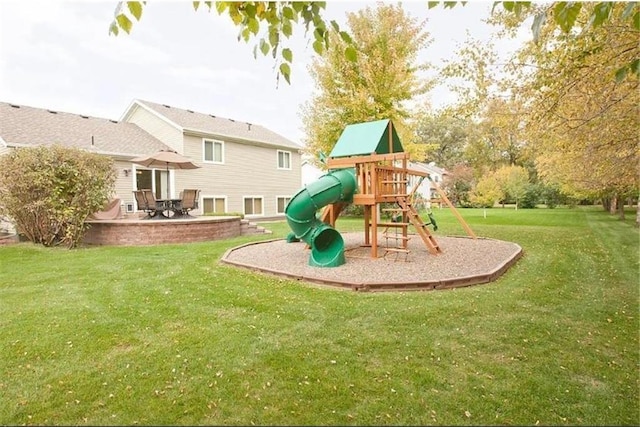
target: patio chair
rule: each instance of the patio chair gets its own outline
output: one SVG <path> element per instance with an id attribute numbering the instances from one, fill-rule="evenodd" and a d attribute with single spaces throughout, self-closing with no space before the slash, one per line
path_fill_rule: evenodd
<path id="1" fill-rule="evenodd" d="M 199 194 L 200 190 L 194 189 L 184 189 L 182 193 L 181 212 L 182 215 L 190 217 L 189 212 L 190 211 L 198 208 L 198 204 Z"/>
<path id="2" fill-rule="evenodd" d="M 155 195 L 151 189 L 143 189 L 141 190 L 146 201 L 147 206 L 151 209 L 155 210 L 155 214 L 151 216 L 155 219 L 164 219 L 168 217 L 165 212 L 168 208 L 167 201 L 160 200 L 156 199 Z"/>
<path id="3" fill-rule="evenodd" d="M 135 190 L 133 191 L 135 198 L 136 202 L 138 206 L 138 209 L 145 211 L 147 214 L 146 219 L 152 218 L 156 216 L 158 212 L 156 208 L 156 204 L 154 199 L 150 204 L 145 196 L 145 190 Z M 149 192 L 152 190 L 148 190 Z"/>

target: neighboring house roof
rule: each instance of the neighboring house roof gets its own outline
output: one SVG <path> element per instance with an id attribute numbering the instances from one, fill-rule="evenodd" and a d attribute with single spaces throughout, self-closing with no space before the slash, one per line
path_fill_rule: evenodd
<path id="1" fill-rule="evenodd" d="M 418 170 L 432 174 L 437 174 L 442 176 L 447 175 L 446 170 L 436 166 L 434 162 L 428 164 L 420 162 L 411 162 L 407 163 L 409 168 Z"/>
<path id="2" fill-rule="evenodd" d="M 186 133 L 191 133 L 215 135 L 222 137 L 228 137 L 275 146 L 286 147 L 299 150 L 302 146 L 260 125 L 219 117 L 214 115 L 187 110 L 143 100 L 135 99 L 126 111 L 120 120 L 126 120 L 136 107 L 140 106 L 154 113 L 173 126 Z"/>
<path id="3" fill-rule="evenodd" d="M 389 142 L 389 119 L 347 125 L 335 145 L 329 157 L 341 157 L 363 155 L 368 155 L 373 153 L 380 154 L 387 154 L 391 152 L 402 152 L 404 151 L 394 126 L 391 126 L 392 134 L 392 146 L 390 151 Z"/>
<path id="4" fill-rule="evenodd" d="M 126 158 L 148 154 L 168 148 L 167 146 L 134 124 L 112 120 L 7 103 L 0 102 L 0 137 L 8 147 L 20 147 L 58 144 L 69 147 L 74 147 L 101 154 Z"/>

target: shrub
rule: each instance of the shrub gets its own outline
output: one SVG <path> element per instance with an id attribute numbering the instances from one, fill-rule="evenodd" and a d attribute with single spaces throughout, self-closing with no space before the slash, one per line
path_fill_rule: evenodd
<path id="1" fill-rule="evenodd" d="M 544 202 L 548 208 L 554 208 L 561 202 L 566 200 L 560 191 L 557 187 L 547 186 L 543 188 L 541 196 L 543 198 Z"/>
<path id="2" fill-rule="evenodd" d="M 474 207 L 483 207 L 481 208 L 493 207 L 496 202 L 502 198 L 504 194 L 496 177 L 495 174 L 488 174 L 487 176 L 483 176 L 478 182 L 470 194 L 470 201 Z"/>
<path id="3" fill-rule="evenodd" d="M 535 208 L 539 202 L 541 195 L 543 191 L 543 187 L 538 184 L 527 184 L 524 194 L 521 199 L 520 204 L 520 208 L 531 209 Z"/>
<path id="4" fill-rule="evenodd" d="M 361 205 L 350 204 L 342 210 L 341 216 L 354 217 L 362 217 L 364 214 L 364 207 L 365 206 Z"/>
<path id="5" fill-rule="evenodd" d="M 19 233 L 25 236 L 30 241 L 48 246 L 64 245 L 72 249 L 80 242 L 88 226 L 84 222 L 90 214 L 101 209 L 113 194 L 115 175 L 113 160 L 107 157 L 77 149 L 55 145 L 20 148 L 0 157 L 0 214 L 4 214 L 12 218 Z"/>

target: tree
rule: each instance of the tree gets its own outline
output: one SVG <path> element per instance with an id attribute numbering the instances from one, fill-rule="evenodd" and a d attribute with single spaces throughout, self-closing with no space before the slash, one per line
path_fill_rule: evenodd
<path id="1" fill-rule="evenodd" d="M 415 63 L 418 51 L 428 43 L 428 34 L 422 30 L 423 25 L 407 15 L 401 6 L 380 4 L 375 10 L 369 8 L 347 15 L 347 21 L 352 37 L 352 42 L 359 52 L 357 61 L 348 61 L 342 54 L 342 48 L 348 44 L 336 35 L 330 36 L 330 43 L 337 48 L 328 51 L 314 60 L 310 67 L 310 72 L 316 82 L 316 91 L 313 97 L 304 107 L 302 117 L 307 137 L 307 149 L 312 154 L 322 153 L 329 154 L 347 124 L 390 118 L 396 127 L 406 151 L 412 152 L 412 134 L 406 119 L 411 116 L 403 103 L 428 90 L 428 84 L 418 78 L 417 72 L 427 66 Z"/>
<path id="2" fill-rule="evenodd" d="M 527 171 L 523 167 L 510 165 L 511 166 L 503 166 L 495 172 L 495 176 L 500 187 L 506 198 L 506 197 L 510 197 L 515 200 L 515 209 L 518 210 L 518 202 L 524 195 L 526 193 L 529 182 L 529 177 Z"/>
<path id="3" fill-rule="evenodd" d="M 558 35 L 557 30 L 561 31 L 561 37 L 566 36 L 570 37 L 577 34 L 587 34 L 593 31 L 597 31 L 598 27 L 608 25 L 615 21 L 635 31 L 640 31 L 640 12 L 637 7 L 637 2 L 617 2 L 605 1 L 596 3 L 590 2 L 562 2 L 539 3 L 531 2 L 495 1 L 491 12 L 495 12 L 498 5 L 503 5 L 502 22 L 512 28 L 519 26 L 530 16 L 534 18 L 531 28 L 536 44 L 540 39 L 542 33 Z M 628 76 L 640 77 L 640 55 L 637 52 L 625 61 L 621 62 L 615 72 L 615 78 L 619 81 Z M 467 2 L 454 2 L 444 1 L 444 8 L 453 8 L 459 3 L 463 4 Z M 589 49 L 583 49 L 581 53 L 586 57 L 594 52 Z M 441 2 L 429 2 L 429 9 L 438 6 Z M 581 15 L 585 19 L 580 19 Z"/>
<path id="4" fill-rule="evenodd" d="M 0 157 L 0 214 L 5 214 L 15 221 L 17 230 L 31 241 L 45 246 L 64 245 L 70 248 L 75 247 L 81 240 L 87 227 L 85 220 L 92 213 L 100 210 L 112 195 L 115 181 L 115 171 L 112 160 L 107 157 L 77 149 L 55 146 L 44 146 L 20 148 Z"/>
<path id="5" fill-rule="evenodd" d="M 486 208 L 494 206 L 496 202 L 505 197 L 504 194 L 496 177 L 493 173 L 486 176 L 481 178 L 474 189 L 470 192 L 470 202 L 473 204 L 484 208 L 484 215 L 486 218 Z"/>
<path id="6" fill-rule="evenodd" d="M 459 95 L 457 104 L 449 107 L 455 117 L 464 118 L 469 123 L 466 142 L 463 148 L 463 160 L 473 168 L 476 179 L 480 179 L 488 170 L 495 170 L 503 165 L 520 164 L 527 160 L 526 142 L 527 138 L 524 132 L 524 116 L 525 107 L 520 99 L 514 96 L 510 82 L 504 74 L 504 66 L 498 63 L 499 59 L 494 51 L 492 43 L 481 43 L 477 41 L 469 41 L 441 70 L 441 75 L 450 82 L 450 88 Z"/>
<path id="7" fill-rule="evenodd" d="M 492 140 L 492 144 L 498 155 L 501 163 L 508 165 L 520 165 L 524 161 L 526 146 L 526 137 L 524 134 L 524 123 L 522 119 L 525 115 L 524 109 L 521 103 L 515 99 L 506 100 L 502 98 L 495 97 L 488 100 L 485 111 L 481 113 L 482 117 L 479 127 L 483 135 Z"/>
<path id="8" fill-rule="evenodd" d="M 537 41 L 525 45 L 515 57 L 502 67 L 512 75 L 500 77 L 489 47 L 471 43 L 461 52 L 460 60 L 449 65 L 444 71 L 450 76 L 459 77 L 474 84 L 459 87 L 463 102 L 458 111 L 478 121 L 464 157 L 476 172 L 499 166 L 501 154 L 508 154 L 509 163 L 530 166 L 535 165 L 535 174 L 547 186 L 558 187 L 572 197 L 611 200 L 638 194 L 638 139 L 639 97 L 637 73 L 619 72 L 639 56 L 640 49 L 638 25 L 628 19 L 629 5 L 610 3 L 605 8 L 609 14 L 606 20 L 597 25 L 592 25 L 593 15 L 599 13 L 597 4 L 585 4 L 573 10 L 578 14 L 573 17 L 574 30 L 566 33 L 551 26 L 541 27 Z M 494 15 L 493 22 L 509 28 L 517 27 L 525 17 L 504 13 Z M 553 13 L 545 4 L 529 9 L 533 16 L 540 12 Z"/>
<path id="9" fill-rule="evenodd" d="M 468 142 L 469 136 L 469 122 L 455 115 L 449 110 L 445 110 L 437 113 L 425 112 L 420 112 L 416 114 L 415 135 L 415 142 L 418 144 L 424 144 L 426 155 L 424 159 L 417 160 L 433 161 L 440 167 L 447 169 L 451 168 L 455 165 L 461 163 L 463 159 L 464 149 Z"/>
<path id="10" fill-rule="evenodd" d="M 449 198 L 454 205 L 465 207 L 470 206 L 469 194 L 473 187 L 474 182 L 473 171 L 469 166 L 462 164 L 458 164 L 453 167 L 444 178 L 442 187 L 446 192 Z"/>
<path id="11" fill-rule="evenodd" d="M 595 27 L 589 25 L 596 4 L 582 6 L 574 22 L 584 30 L 580 33 L 560 37 L 549 31 L 542 31 L 538 43 L 525 46 L 519 54 L 518 63 L 527 65 L 526 72 L 521 72 L 518 77 L 524 84 L 518 89 L 521 99 L 526 99 L 528 105 L 527 132 L 536 154 L 536 165 L 539 175 L 545 183 L 559 186 L 562 191 L 575 197 L 597 197 L 613 201 L 637 194 L 640 185 L 638 139 L 640 94 L 638 76 L 619 71 L 640 54 L 639 31 L 623 17 L 629 8 L 624 4 L 611 4 L 608 10 L 611 16 L 607 22 Z M 619 211 L 622 217 L 624 212 L 620 203 Z"/>

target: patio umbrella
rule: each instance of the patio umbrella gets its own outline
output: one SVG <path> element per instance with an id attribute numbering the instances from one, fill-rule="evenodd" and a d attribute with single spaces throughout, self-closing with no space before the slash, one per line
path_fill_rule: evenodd
<path id="1" fill-rule="evenodd" d="M 200 167 L 191 162 L 191 160 L 183 156 L 172 150 L 161 150 L 149 156 L 135 158 L 131 160 L 131 162 L 152 168 L 166 168 L 167 172 L 167 198 L 169 198 L 169 188 L 170 184 L 169 175 L 169 168 L 174 169 L 195 169 Z"/>

